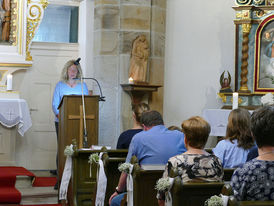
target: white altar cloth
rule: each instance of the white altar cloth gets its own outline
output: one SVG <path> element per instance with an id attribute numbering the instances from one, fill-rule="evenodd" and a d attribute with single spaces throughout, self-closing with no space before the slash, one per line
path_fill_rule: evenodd
<path id="1" fill-rule="evenodd" d="M 226 129 L 228 121 L 228 117 L 231 110 L 221 109 L 207 109 L 205 110 L 204 110 L 202 115 L 205 120 L 209 123 L 211 127 L 211 131 L 210 136 L 225 136 L 226 134 Z"/>
<path id="2" fill-rule="evenodd" d="M 24 134 L 32 125 L 32 123 L 29 110 L 27 103 L 24 99 L 0 99 L 0 123 L 4 126 L 10 128 L 14 126 L 18 125 L 18 133 L 22 136 L 24 136 Z"/>
<path id="3" fill-rule="evenodd" d="M 210 136 L 225 136 L 226 134 L 226 129 L 228 121 L 228 117 L 230 113 L 233 110 L 223 109 L 208 109 L 204 110 L 202 115 L 205 120 L 207 120 L 211 127 L 211 131 Z M 254 112 L 251 110 L 249 110 L 250 114 L 251 114 Z"/>

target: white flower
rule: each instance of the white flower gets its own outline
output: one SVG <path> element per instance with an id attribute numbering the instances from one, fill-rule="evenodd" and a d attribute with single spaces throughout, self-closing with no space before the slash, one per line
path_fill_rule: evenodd
<path id="1" fill-rule="evenodd" d="M 98 163 L 99 161 L 99 157 L 98 153 L 94 153 L 89 156 L 89 161 L 88 161 L 91 165 L 94 161 L 94 163 Z"/>
<path id="2" fill-rule="evenodd" d="M 119 171 L 122 172 L 129 173 L 131 165 L 130 163 L 122 163 L 124 164 L 120 164 L 118 168 Z"/>
<path id="3" fill-rule="evenodd" d="M 223 206 L 223 202 L 222 197 L 220 197 L 216 195 L 212 196 L 210 198 L 205 201 L 205 206 Z"/>
<path id="4" fill-rule="evenodd" d="M 264 106 L 269 105 L 270 105 L 274 104 L 274 97 L 272 93 L 269 93 L 265 94 L 265 95 L 261 97 L 261 102 Z"/>
<path id="5" fill-rule="evenodd" d="M 167 191 L 171 186 L 171 184 L 169 180 L 169 177 L 165 177 L 167 178 L 160 178 L 157 182 L 155 188 L 156 190 L 161 191 Z"/>
<path id="6" fill-rule="evenodd" d="M 65 150 L 64 151 L 64 155 L 67 156 L 72 156 L 74 152 L 73 149 L 73 145 L 69 145 L 71 146 L 66 146 Z"/>

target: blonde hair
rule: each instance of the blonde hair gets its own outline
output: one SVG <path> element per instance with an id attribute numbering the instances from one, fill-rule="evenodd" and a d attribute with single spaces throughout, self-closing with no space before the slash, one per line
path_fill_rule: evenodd
<path id="1" fill-rule="evenodd" d="M 148 104 L 144 103 L 140 103 L 138 104 L 133 104 L 132 107 L 132 111 L 134 112 L 136 121 L 139 123 L 140 123 L 140 121 L 142 113 L 147 111 L 151 109 L 150 108 Z"/>
<path id="2" fill-rule="evenodd" d="M 61 74 L 61 81 L 65 82 L 66 83 L 67 83 L 69 79 L 68 74 L 68 69 L 73 65 L 75 65 L 78 71 L 77 74 L 76 78 L 78 79 L 75 81 L 79 82 L 82 75 L 82 70 L 80 64 L 76 65 L 73 63 L 77 60 L 72 59 L 72 60 L 67 61 L 64 66 Z"/>

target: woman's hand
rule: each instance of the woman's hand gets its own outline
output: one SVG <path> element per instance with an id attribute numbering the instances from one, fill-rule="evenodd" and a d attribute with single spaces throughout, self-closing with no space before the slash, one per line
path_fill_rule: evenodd
<path id="1" fill-rule="evenodd" d="M 114 192 L 109 199 L 109 205 L 111 205 L 111 203 L 112 199 L 118 195 L 118 193 L 116 192 Z"/>
<path id="2" fill-rule="evenodd" d="M 159 200 L 158 198 L 158 205 L 161 206 L 165 206 L 165 201 L 163 200 Z"/>

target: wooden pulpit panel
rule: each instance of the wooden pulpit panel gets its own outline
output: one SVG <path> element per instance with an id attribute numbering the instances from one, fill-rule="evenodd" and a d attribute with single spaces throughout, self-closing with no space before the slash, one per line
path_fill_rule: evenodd
<path id="1" fill-rule="evenodd" d="M 59 181 L 60 183 L 65 163 L 64 149 L 68 145 L 72 144 L 72 139 L 76 139 L 78 145 L 80 138 L 80 133 L 84 132 L 83 123 L 83 116 L 81 115 L 82 111 L 79 109 L 82 108 L 82 96 L 76 95 L 65 95 L 62 100 L 59 106 L 59 123 L 58 146 L 58 170 Z M 89 147 L 92 145 L 98 145 L 98 131 L 99 109 L 99 96 L 84 96 L 85 111 L 87 132 L 88 146 Z"/>

